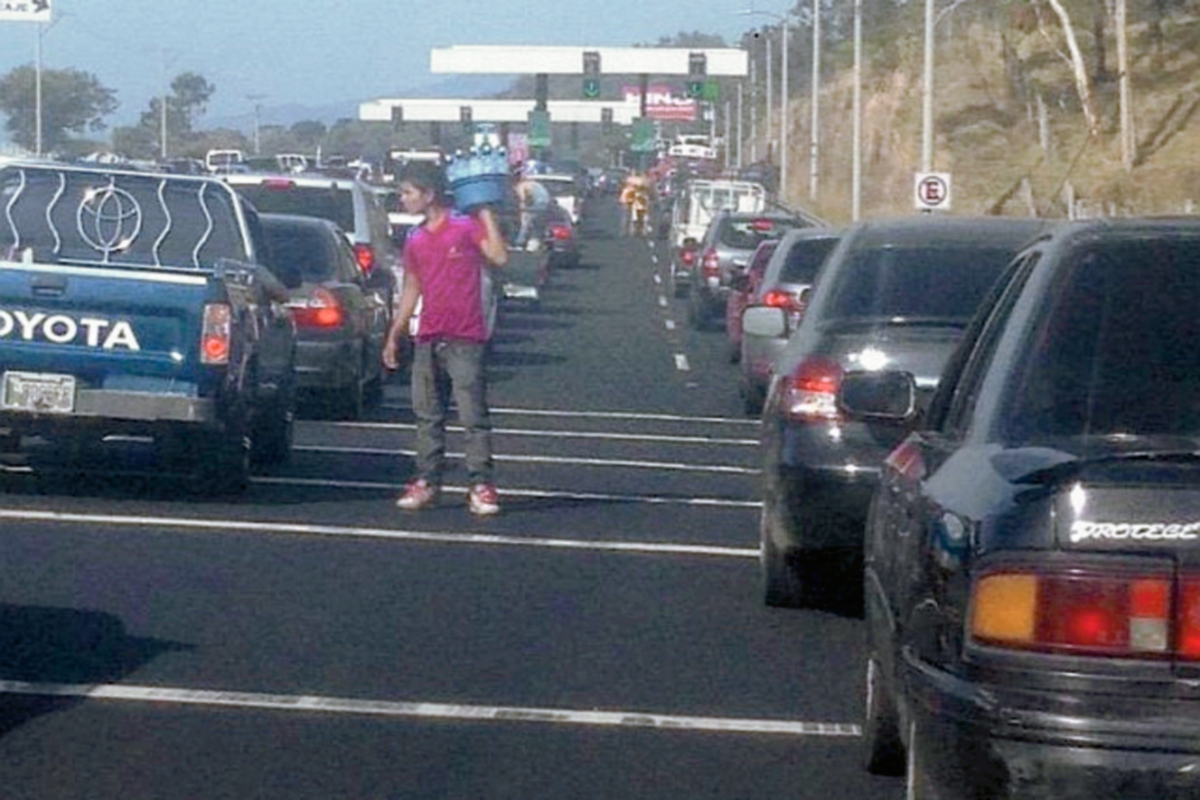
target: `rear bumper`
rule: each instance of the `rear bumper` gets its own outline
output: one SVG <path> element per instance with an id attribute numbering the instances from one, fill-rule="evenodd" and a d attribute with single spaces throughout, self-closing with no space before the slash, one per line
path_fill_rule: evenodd
<path id="1" fill-rule="evenodd" d="M 295 376 L 297 388 L 308 389 L 339 388 L 350 384 L 356 379 L 361 358 L 354 340 L 325 341 L 299 340 L 296 344 Z"/>
<path id="2" fill-rule="evenodd" d="M 1200 706 L 1188 701 L 1110 696 L 1060 698 L 1056 693 L 971 683 L 905 654 L 902 667 L 911 696 L 910 710 L 921 743 L 916 756 L 918 774 L 936 786 L 937 797 L 1056 798 L 1200 797 Z"/>
<path id="3" fill-rule="evenodd" d="M 76 392 L 75 409 L 71 414 L 37 414 L 15 411 L 0 411 L 0 426 L 26 430 L 93 424 L 104 420 L 136 422 L 174 422 L 201 425 L 213 424 L 218 420 L 217 403 L 213 399 L 170 394 L 90 389 L 81 389 Z"/>

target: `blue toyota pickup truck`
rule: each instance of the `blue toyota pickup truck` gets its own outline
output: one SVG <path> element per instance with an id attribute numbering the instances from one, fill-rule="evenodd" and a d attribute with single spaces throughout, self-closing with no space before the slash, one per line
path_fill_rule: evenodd
<path id="1" fill-rule="evenodd" d="M 246 485 L 252 462 L 281 462 L 290 451 L 294 411 L 294 325 L 285 306 L 288 286 L 299 284 L 299 274 L 271 273 L 256 212 L 231 189 L 215 179 L 77 167 L 40 162 L 7 164 L 0 169 L 0 457 L 0 463 L 37 467 L 42 462 L 86 471 L 110 443 L 135 440 L 152 448 L 154 472 L 182 475 L 211 492 L 239 491 Z"/>

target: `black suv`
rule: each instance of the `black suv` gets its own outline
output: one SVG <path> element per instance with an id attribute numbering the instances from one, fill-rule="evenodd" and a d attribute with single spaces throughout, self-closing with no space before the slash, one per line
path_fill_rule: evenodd
<path id="1" fill-rule="evenodd" d="M 846 374 L 884 369 L 909 371 L 923 395 L 931 393 L 945 364 L 977 308 L 1014 253 L 1045 225 L 1034 219 L 962 218 L 937 216 L 863 222 L 849 228 L 817 274 L 811 303 L 775 365 L 762 420 L 763 506 L 760 530 L 765 602 L 770 605 L 795 606 L 807 599 L 805 573 L 823 560 L 819 555 L 850 555 L 859 563 L 866 508 L 886 454 L 908 433 L 905 426 L 848 418 L 836 404 L 837 392 Z M 785 309 L 765 306 L 747 309 L 742 323 L 747 336 L 779 336 L 787 328 Z"/>
<path id="2" fill-rule="evenodd" d="M 910 797 L 1200 797 L 1200 548 L 1200 219 L 1070 222 L 1041 238 L 1021 253 L 965 335 L 921 424 L 888 458 L 869 515 L 864 576 L 869 643 L 866 736 L 869 766 L 876 771 L 909 771 Z M 902 367 L 844 381 L 841 400 L 848 413 L 884 424 L 904 424 L 917 392 L 914 374 Z"/>

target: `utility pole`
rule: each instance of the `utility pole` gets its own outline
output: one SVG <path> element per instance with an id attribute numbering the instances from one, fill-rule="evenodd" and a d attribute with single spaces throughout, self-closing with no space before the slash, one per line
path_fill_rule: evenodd
<path id="1" fill-rule="evenodd" d="M 1135 158 L 1135 137 L 1133 127 L 1131 89 L 1129 69 L 1127 34 L 1127 0 L 1116 0 L 1114 24 L 1117 38 L 1120 110 L 1120 137 L 1122 164 L 1127 173 L 1132 172 Z"/>
<path id="2" fill-rule="evenodd" d="M 758 144 L 757 140 L 758 132 L 757 117 L 758 119 L 757 102 L 759 96 L 756 72 L 756 60 L 751 59 L 749 63 L 751 92 L 750 115 L 750 160 L 752 164 L 758 162 Z"/>
<path id="3" fill-rule="evenodd" d="M 854 0 L 854 68 L 853 117 L 852 170 L 852 221 L 858 221 L 861 217 L 862 173 L 862 13 L 862 0 Z"/>
<path id="4" fill-rule="evenodd" d="M 245 97 L 254 103 L 253 140 L 254 154 L 259 156 L 261 152 L 260 132 L 261 120 L 261 111 L 262 107 L 260 101 L 268 96 L 264 94 L 250 94 Z"/>
<path id="5" fill-rule="evenodd" d="M 36 30 L 35 58 L 36 62 L 35 75 L 35 156 L 41 159 L 43 151 L 43 108 L 42 85 L 42 40 L 44 32 L 44 23 L 38 22 Z"/>
<path id="6" fill-rule="evenodd" d="M 818 195 L 819 175 L 819 131 L 820 115 L 819 111 L 820 79 L 821 19 L 820 0 L 813 0 L 812 80 L 811 93 L 810 169 L 810 179 L 809 196 L 811 201 L 816 201 Z"/>
<path id="7" fill-rule="evenodd" d="M 739 171 L 743 168 L 744 116 L 744 89 L 743 82 L 739 80 L 737 87 L 737 127 L 736 140 L 737 144 L 735 166 Z"/>
<path id="8" fill-rule="evenodd" d="M 773 150 L 771 144 L 773 136 L 772 127 L 772 105 L 773 101 L 772 64 L 772 47 L 769 29 L 766 38 L 766 58 L 765 62 L 766 74 L 766 92 L 765 125 L 768 161 L 770 161 Z"/>
<path id="9" fill-rule="evenodd" d="M 934 42 L 935 16 L 934 12 L 935 0 L 925 0 L 925 36 L 923 106 L 923 130 L 921 172 L 930 173 L 933 169 L 934 143 L 933 85 L 934 77 Z"/>

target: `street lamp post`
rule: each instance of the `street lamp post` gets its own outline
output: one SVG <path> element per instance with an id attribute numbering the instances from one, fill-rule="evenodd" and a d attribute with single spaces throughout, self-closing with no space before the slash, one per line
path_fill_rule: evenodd
<path id="1" fill-rule="evenodd" d="M 788 143 L 790 122 L 788 80 L 788 59 L 789 53 L 787 16 L 763 10 L 752 9 L 740 12 L 744 15 L 764 15 L 779 21 L 781 29 L 781 45 L 782 49 L 781 62 L 780 123 L 780 153 L 779 158 L 780 170 L 779 195 L 785 201 L 788 195 Z M 768 50 L 768 99 L 771 94 L 770 81 L 770 56 Z M 768 102 L 768 132 L 770 107 Z"/>
<path id="2" fill-rule="evenodd" d="M 821 22 L 820 0 L 813 0 L 812 12 L 813 16 L 812 63 L 811 108 L 810 153 L 810 179 L 809 196 L 811 201 L 816 201 L 818 195 L 819 175 L 819 117 L 820 59 Z"/>

